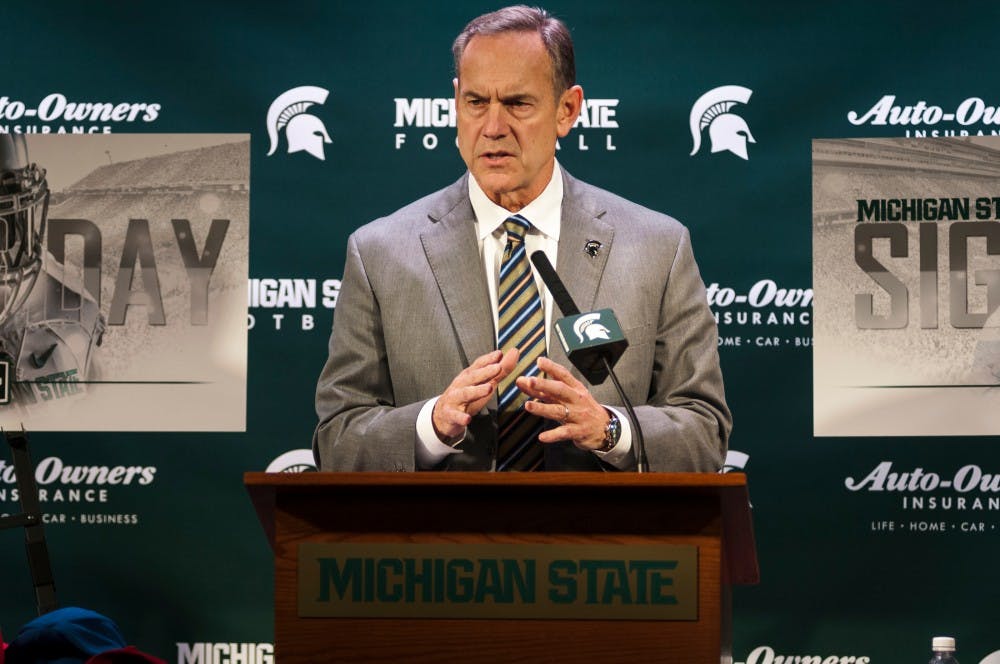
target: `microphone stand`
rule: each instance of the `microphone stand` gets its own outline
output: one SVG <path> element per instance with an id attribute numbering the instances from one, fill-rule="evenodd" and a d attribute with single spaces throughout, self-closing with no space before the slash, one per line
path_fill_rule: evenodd
<path id="1" fill-rule="evenodd" d="M 556 304 L 565 316 L 574 316 L 580 314 L 580 310 L 573 301 L 562 281 L 559 277 L 544 251 L 539 250 L 532 253 L 530 257 L 531 262 L 535 267 Z M 635 452 L 638 473 L 648 472 L 648 461 L 646 456 L 645 445 L 640 425 L 631 404 L 612 369 L 607 352 L 600 355 L 604 367 L 611 378 L 615 388 L 626 409 L 634 434 Z M 597 383 L 604 382 L 602 377 Z"/>
<path id="2" fill-rule="evenodd" d="M 620 384 L 618 379 L 611 366 L 606 354 L 602 354 L 602 361 L 625 408 L 630 421 L 634 439 L 634 447 L 637 464 L 637 473 L 643 473 L 648 472 L 648 463 L 642 431 L 633 407 Z"/>

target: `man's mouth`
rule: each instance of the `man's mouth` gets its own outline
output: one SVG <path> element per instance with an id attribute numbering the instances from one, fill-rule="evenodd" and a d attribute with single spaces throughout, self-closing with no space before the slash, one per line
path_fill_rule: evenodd
<path id="1" fill-rule="evenodd" d="M 481 154 L 481 157 L 489 161 L 498 161 L 508 157 L 514 156 L 510 153 L 505 151 L 489 151 Z"/>

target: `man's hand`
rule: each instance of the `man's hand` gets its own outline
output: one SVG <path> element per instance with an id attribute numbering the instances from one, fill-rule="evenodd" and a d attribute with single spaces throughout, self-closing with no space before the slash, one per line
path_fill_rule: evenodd
<path id="1" fill-rule="evenodd" d="M 481 356 L 459 374 L 437 400 L 432 413 L 432 420 L 435 431 L 441 441 L 448 443 L 461 436 L 472 420 L 472 416 L 481 411 L 493 394 L 499 382 L 513 370 L 519 360 L 519 353 L 516 348 L 505 353 L 499 350 Z"/>
<path id="2" fill-rule="evenodd" d="M 569 370 L 545 357 L 540 357 L 537 362 L 538 368 L 550 378 L 530 377 L 517 378 L 517 388 L 534 399 L 525 403 L 525 409 L 530 413 L 559 422 L 560 426 L 543 432 L 538 436 L 539 442 L 548 443 L 569 440 L 580 449 L 593 450 L 601 448 L 604 442 L 605 430 L 610 418 L 605 408 L 596 402 L 585 385 L 575 378 Z"/>

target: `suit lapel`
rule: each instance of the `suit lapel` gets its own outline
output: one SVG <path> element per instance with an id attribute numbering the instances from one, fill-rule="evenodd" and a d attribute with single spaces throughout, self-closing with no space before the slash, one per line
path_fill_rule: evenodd
<path id="1" fill-rule="evenodd" d="M 612 226 L 603 220 L 605 209 L 596 205 L 592 198 L 582 191 L 578 183 L 564 171 L 564 194 L 562 206 L 562 216 L 557 258 L 557 270 L 573 299 L 582 312 L 593 310 L 600 284 L 611 249 L 614 234 Z M 549 354 L 555 362 L 566 363 L 566 357 L 552 328 L 550 332 L 550 342 Z M 591 256 L 585 249 L 589 243 L 600 243 L 595 256 Z M 558 309 L 553 314 L 553 322 L 561 316 Z"/>
<path id="2" fill-rule="evenodd" d="M 421 242 L 431 270 L 437 283 L 464 355 L 463 363 L 466 367 L 476 358 L 495 349 L 495 335 L 488 288 L 475 231 L 475 217 L 467 194 L 468 180 L 464 177 L 449 189 L 442 206 L 428 213 L 432 223 L 421 234 Z"/>
<path id="3" fill-rule="evenodd" d="M 463 363 L 467 366 L 476 358 L 495 349 L 495 333 L 488 289 L 475 230 L 475 217 L 468 195 L 467 174 L 446 191 L 442 203 L 428 213 L 431 223 L 420 235 L 423 248 L 464 354 Z M 593 310 L 597 294 L 611 248 L 614 234 L 612 226 L 602 219 L 606 213 L 578 182 L 563 170 L 564 190 L 560 236 L 558 244 L 557 269 L 580 311 Z M 567 365 L 567 359 L 551 329 L 549 353 L 553 360 Z M 588 242 L 600 243 L 597 255 L 592 257 L 584 250 Z M 558 309 L 553 312 L 553 320 L 562 317 Z"/>

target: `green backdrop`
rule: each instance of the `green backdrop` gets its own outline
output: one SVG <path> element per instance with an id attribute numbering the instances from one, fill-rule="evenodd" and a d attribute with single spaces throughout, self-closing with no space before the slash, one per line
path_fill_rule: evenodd
<path id="1" fill-rule="evenodd" d="M 950 113 L 969 97 L 1000 106 L 1000 77 L 992 49 L 1000 11 L 995 3 L 731 3 L 555 1 L 547 7 L 570 24 L 577 47 L 579 80 L 589 98 L 615 100 L 612 126 L 579 128 L 561 145 L 559 160 L 572 175 L 679 218 L 689 226 L 705 283 L 716 284 L 726 390 L 736 421 L 731 447 L 747 454 L 762 579 L 760 586 L 739 589 L 735 598 L 735 659 L 762 664 L 791 656 L 852 657 L 887 663 L 927 660 L 932 635 L 955 635 L 961 661 L 976 663 L 1000 648 L 997 617 L 1000 510 L 988 508 L 989 489 L 966 494 L 987 501 L 983 511 L 904 508 L 906 493 L 847 488 L 887 460 L 898 473 L 920 469 L 949 477 L 971 463 L 990 475 L 1000 473 L 997 438 L 813 438 L 810 306 L 726 302 L 768 279 L 779 289 L 811 289 L 811 139 L 1000 130 L 1000 124 L 852 122 L 890 94 L 897 105 L 936 104 Z M 6 29 L 2 53 L 0 130 L 49 125 L 126 132 L 250 132 L 252 136 L 250 278 L 340 279 L 347 234 L 361 225 L 456 179 L 463 169 L 450 127 L 395 126 L 397 99 L 448 98 L 451 92 L 450 42 L 468 19 L 497 5 L 482 3 L 211 2 L 3 3 L 0 16 Z M 312 391 L 324 357 L 333 312 L 318 301 L 315 307 L 251 308 L 247 433 L 236 434 L 34 434 L 31 442 L 36 463 L 53 456 L 68 466 L 155 466 L 155 480 L 147 486 L 107 487 L 106 503 L 46 503 L 51 512 L 136 514 L 137 525 L 51 524 L 47 530 L 60 601 L 105 612 L 120 624 L 129 641 L 172 662 L 211 662 L 244 652 L 263 663 L 272 632 L 270 553 L 241 482 L 243 471 L 262 470 L 283 452 L 308 447 L 314 423 Z M 328 89 L 329 99 L 311 109 L 332 137 L 322 161 L 304 152 L 269 151 L 266 110 L 277 95 L 304 84 Z M 701 94 L 725 84 L 752 89 L 750 101 L 734 109 L 753 133 L 747 161 L 725 151 L 712 154 L 707 130 L 694 156 L 688 112 Z M 29 109 L 54 92 L 80 102 L 160 103 L 156 120 L 104 123 L 8 117 L 19 100 Z M 8 640 L 33 614 L 33 600 L 19 532 L 0 532 L 0 626 Z M 0 475 L 0 512 L 13 509 L 6 476 Z M 909 523 L 945 522 L 945 532 L 909 528 Z M 201 644 L 227 644 L 214 661 Z M 962 532 L 962 523 L 984 523 L 983 531 Z"/>

